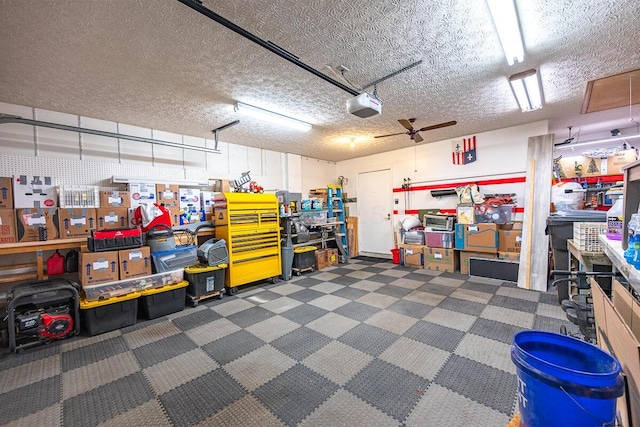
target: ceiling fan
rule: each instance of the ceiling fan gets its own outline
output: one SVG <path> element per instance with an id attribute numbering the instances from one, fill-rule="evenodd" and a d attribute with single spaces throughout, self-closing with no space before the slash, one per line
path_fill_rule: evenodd
<path id="1" fill-rule="evenodd" d="M 423 142 L 423 139 L 419 133 L 419 132 L 437 129 L 454 125 L 458 123 L 455 121 L 451 121 L 438 124 L 417 129 L 413 128 L 413 124 L 416 120 L 416 118 L 411 118 L 409 119 L 400 119 L 398 120 L 401 125 L 407 129 L 407 131 L 403 132 L 385 135 L 376 136 L 373 138 L 379 138 L 399 135 L 404 134 L 409 135 L 411 140 L 413 140 L 417 143 Z"/>

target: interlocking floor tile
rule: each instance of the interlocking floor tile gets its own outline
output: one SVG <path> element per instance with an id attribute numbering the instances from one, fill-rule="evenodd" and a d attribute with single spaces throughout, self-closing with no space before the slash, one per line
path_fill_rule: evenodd
<path id="1" fill-rule="evenodd" d="M 404 277 L 412 272 L 412 270 L 402 268 L 404 269 L 387 269 L 381 272 L 380 271 L 380 275 L 388 276 L 398 278 Z"/>
<path id="2" fill-rule="evenodd" d="M 302 290 L 288 295 L 288 297 L 304 303 L 307 303 L 315 299 L 325 295 L 325 293 L 314 290 L 310 288 L 305 288 Z"/>
<path id="3" fill-rule="evenodd" d="M 299 286 L 306 287 L 311 287 L 324 282 L 322 281 L 324 280 L 313 277 L 308 276 L 304 275 L 306 276 L 296 277 L 292 278 L 292 282 Z"/>
<path id="4" fill-rule="evenodd" d="M 210 372 L 218 368 L 219 364 L 215 361 L 205 352 L 201 349 L 197 348 L 147 368 L 143 370 L 145 376 L 155 393 L 159 395 L 166 393 L 175 388 Z"/>
<path id="5" fill-rule="evenodd" d="M 326 310 L 331 311 L 344 305 L 351 301 L 348 299 L 328 294 L 309 302 L 309 304 Z"/>
<path id="6" fill-rule="evenodd" d="M 332 266 L 326 269 L 326 271 L 330 271 L 330 272 L 339 276 L 343 276 L 348 274 L 353 271 L 352 270 L 343 268 L 344 264 L 340 264 L 336 266 Z M 330 279 L 331 282 L 334 279 Z"/>
<path id="7" fill-rule="evenodd" d="M 416 275 L 423 276 L 424 280 L 430 280 L 427 278 L 432 277 L 439 276 L 443 273 L 442 272 L 434 270 L 424 269 L 418 269 L 420 270 L 415 270 L 411 273 L 410 274 L 415 276 Z"/>
<path id="8" fill-rule="evenodd" d="M 412 289 L 399 287 L 389 285 L 375 291 L 376 294 L 380 294 L 389 296 L 397 298 L 402 298 L 412 292 Z"/>
<path id="9" fill-rule="evenodd" d="M 511 417 L 452 391 L 437 384 L 431 384 L 404 423 L 409 427 L 425 427 L 425 420 L 429 420 L 427 425 L 453 427 L 486 426 L 507 426 Z"/>
<path id="10" fill-rule="evenodd" d="M 77 368 L 112 356 L 128 350 L 128 347 L 121 335 L 110 339 L 96 342 L 90 345 L 81 347 L 62 353 L 62 370 L 63 372 Z"/>
<path id="11" fill-rule="evenodd" d="M 95 344 L 102 341 L 106 341 L 121 336 L 122 334 L 120 329 L 93 336 L 81 336 L 59 342 L 59 348 L 62 353 Z M 27 356 L 31 357 L 43 353 L 48 353 L 55 349 L 55 346 L 45 346 L 40 349 L 24 354 L 23 357 Z M 3 369 L 2 362 L 0 362 L 0 369 Z M 13 358 L 8 360 L 14 360 Z"/>
<path id="12" fill-rule="evenodd" d="M 386 271 L 371 276 L 367 279 L 366 280 L 370 282 L 375 282 L 379 283 L 383 285 L 387 285 L 391 282 L 397 279 L 399 277 L 382 274 Z"/>
<path id="13" fill-rule="evenodd" d="M 412 317 L 417 319 L 421 319 L 428 313 L 433 309 L 433 307 L 422 304 L 404 299 L 402 299 L 387 307 L 387 310 L 395 312 L 403 315 Z"/>
<path id="14" fill-rule="evenodd" d="M 335 274 L 331 272 L 325 271 L 318 271 L 320 272 L 313 273 L 313 278 L 320 281 L 325 282 L 331 281 L 336 278 L 340 277 L 340 275 L 339 274 Z"/>
<path id="15" fill-rule="evenodd" d="M 255 304 L 248 301 L 244 299 L 238 298 L 232 299 L 225 299 L 223 303 L 211 308 L 212 310 L 216 312 L 222 316 L 229 316 L 233 314 L 238 313 L 255 306 Z"/>
<path id="16" fill-rule="evenodd" d="M 160 403 L 157 399 L 154 399 L 146 402 L 128 411 L 106 421 L 98 425 L 98 427 L 119 427 L 133 425 L 142 426 L 142 425 L 158 427 L 171 427 L 171 424 Z"/>
<path id="17" fill-rule="evenodd" d="M 320 292 L 326 294 L 330 294 L 336 291 L 345 287 L 343 284 L 339 284 L 336 282 L 326 282 L 310 287 L 309 289 Z"/>
<path id="18" fill-rule="evenodd" d="M 367 366 L 346 385 L 345 389 L 389 415 L 399 422 L 403 421 L 409 414 L 429 385 L 429 381 L 416 375 L 381 360 L 376 359 Z"/>
<path id="19" fill-rule="evenodd" d="M 398 427 L 398 422 L 381 411 L 345 390 L 340 389 L 301 423 L 297 426 L 302 427 L 330 426 L 338 424 L 345 426 L 365 426 L 388 427 Z"/>
<path id="20" fill-rule="evenodd" d="M 400 299 L 398 298 L 381 294 L 376 292 L 372 292 L 359 298 L 355 301 L 362 303 L 370 305 L 379 308 L 383 309 L 389 306 Z"/>
<path id="21" fill-rule="evenodd" d="M 424 321 L 420 321 L 412 326 L 404 335 L 404 336 L 441 349 L 447 351 L 452 352 L 458 344 L 464 335 L 464 332 L 451 328 Z"/>
<path id="22" fill-rule="evenodd" d="M 561 320 L 567 320 L 566 314 L 560 305 L 556 304 L 554 305 L 542 303 L 539 303 L 536 310 L 535 314 L 538 316 L 542 316 L 555 318 Z"/>
<path id="23" fill-rule="evenodd" d="M 275 299 L 260 305 L 260 307 L 264 308 L 273 312 L 277 314 L 284 312 L 302 304 L 303 303 L 295 299 L 290 298 L 284 295 L 283 297 Z"/>
<path id="24" fill-rule="evenodd" d="M 350 285 L 350 288 L 354 288 L 369 292 L 372 292 L 384 286 L 384 283 L 371 281 L 369 280 L 362 280 L 357 282 L 352 285 Z"/>
<path id="25" fill-rule="evenodd" d="M 368 279 L 366 278 L 370 277 L 376 273 L 365 271 L 358 269 L 360 270 L 357 270 L 347 274 L 346 276 L 353 278 L 355 278 L 361 280 Z"/>
<path id="26" fill-rule="evenodd" d="M 371 325 L 378 327 L 397 334 L 401 335 L 419 320 L 418 319 L 391 311 L 387 310 L 382 310 L 370 317 L 365 323 Z"/>
<path id="27" fill-rule="evenodd" d="M 515 402 L 513 390 L 517 387 L 517 376 L 509 373 L 469 359 L 454 354 L 450 357 L 436 377 L 434 382 L 470 399 L 483 404 L 506 415 L 512 414 Z"/>
<path id="28" fill-rule="evenodd" d="M 169 418 L 174 426 L 191 426 L 204 420 L 238 399 L 244 395 L 244 389 L 221 369 L 216 369 L 161 396 L 159 398 Z"/>
<path id="29" fill-rule="evenodd" d="M 345 287 L 336 291 L 332 293 L 332 295 L 353 300 L 355 300 L 369 293 L 366 291 L 348 286 L 350 287 Z"/>
<path id="30" fill-rule="evenodd" d="M 436 284 L 456 288 L 462 285 L 465 281 L 461 279 L 456 274 L 456 278 L 446 277 L 446 274 L 442 274 L 441 276 L 435 277 L 428 282 L 431 284 Z"/>
<path id="31" fill-rule="evenodd" d="M 305 327 L 301 327 L 271 342 L 270 345 L 297 361 L 300 361 L 331 342 L 331 338 Z"/>
<path id="32" fill-rule="evenodd" d="M 361 303 L 356 301 L 353 301 L 333 311 L 335 313 L 358 321 L 363 322 L 379 311 L 381 310 L 376 307 L 366 304 Z"/>
<path id="33" fill-rule="evenodd" d="M 496 291 L 495 295 L 499 295 L 514 298 L 524 299 L 529 301 L 538 302 L 543 294 L 539 292 L 533 292 L 518 288 L 511 288 L 502 286 Z"/>
<path id="34" fill-rule="evenodd" d="M 174 357 L 185 352 L 196 348 L 196 344 L 186 336 L 184 334 L 176 335 L 141 346 L 137 347 L 132 351 L 141 367 L 144 368 Z"/>
<path id="35" fill-rule="evenodd" d="M 264 384 L 283 372 L 295 365 L 296 361 L 269 345 L 265 345 L 223 366 L 224 371 L 230 375 L 248 391 L 252 391 Z"/>
<path id="36" fill-rule="evenodd" d="M 251 333 L 265 342 L 270 342 L 300 327 L 300 325 L 284 317 L 278 315 L 245 328 L 245 330 Z"/>
<path id="37" fill-rule="evenodd" d="M 252 394 L 246 394 L 217 413 L 203 420 L 198 426 L 207 427 L 205 426 L 228 427 L 285 427 L 285 424 L 280 420 Z"/>
<path id="38" fill-rule="evenodd" d="M 258 338 L 254 335 L 244 330 L 239 330 L 224 337 L 218 340 L 203 346 L 202 349 L 221 365 L 223 365 L 240 357 L 264 345 L 264 341 Z"/>
<path id="39" fill-rule="evenodd" d="M 186 331 L 206 324 L 214 321 L 222 317 L 217 313 L 211 309 L 207 308 L 207 309 L 196 311 L 191 314 L 173 319 L 172 322 L 179 328 L 183 331 Z"/>
<path id="40" fill-rule="evenodd" d="M 61 373 L 61 365 L 60 363 L 61 357 L 58 353 L 46 358 L 35 360 L 30 362 L 0 371 L 0 394 L 10 392 L 14 390 L 42 380 L 56 376 Z"/>
<path id="41" fill-rule="evenodd" d="M 339 337 L 359 324 L 359 322 L 332 312 L 329 313 L 307 324 L 307 328 L 314 330 L 334 339 Z"/>
<path id="42" fill-rule="evenodd" d="M 284 317 L 301 325 L 305 325 L 323 316 L 328 313 L 328 311 L 312 305 L 307 304 L 303 304 L 281 314 L 282 317 Z"/>
<path id="43" fill-rule="evenodd" d="M 403 296 L 403 300 L 411 301 L 431 306 L 436 306 L 446 298 L 446 296 L 418 290 L 417 289 L 404 297 Z"/>
<path id="44" fill-rule="evenodd" d="M 458 289 L 452 286 L 443 286 L 442 284 L 434 283 L 429 282 L 421 286 L 417 291 L 421 291 L 425 292 L 445 296 L 449 296 Z"/>
<path id="45" fill-rule="evenodd" d="M 495 340 L 503 343 L 510 344 L 512 343 L 512 338 L 514 334 L 524 329 L 520 327 L 488 319 L 478 318 L 474 324 L 469 330 L 468 332 L 474 334 Z"/>
<path id="46" fill-rule="evenodd" d="M 400 278 L 393 281 L 389 284 L 397 287 L 404 288 L 412 290 L 415 290 L 426 283 L 424 280 L 418 280 L 410 279 L 405 276 L 405 277 Z"/>
<path id="47" fill-rule="evenodd" d="M 456 354 L 515 375 L 516 373 L 515 366 L 510 357 L 510 353 L 511 345 L 503 343 L 477 335 L 471 334 L 466 334 L 457 347 L 454 352 Z"/>
<path id="48" fill-rule="evenodd" d="M 182 331 L 171 322 L 161 321 L 128 333 L 124 333 L 122 336 L 130 349 L 132 349 L 181 333 Z"/>
<path id="49" fill-rule="evenodd" d="M 153 399 L 154 395 L 142 372 L 138 372 L 84 393 L 63 402 L 63 426 L 89 426 L 101 423 Z"/>
<path id="50" fill-rule="evenodd" d="M 376 267 L 372 265 L 367 265 L 366 267 L 361 270 L 362 271 L 370 272 L 371 273 L 378 274 L 385 270 L 385 268 Z"/>
<path id="51" fill-rule="evenodd" d="M 335 278 L 331 280 L 331 283 L 347 286 L 351 285 L 363 279 L 359 278 L 358 278 L 345 275 L 346 276 L 340 276 Z"/>
<path id="52" fill-rule="evenodd" d="M 454 311 L 444 309 L 440 307 L 436 307 L 427 314 L 423 319 L 428 322 L 437 324 L 465 332 L 469 330 L 476 320 L 477 317 Z"/>
<path id="53" fill-rule="evenodd" d="M 394 342 L 400 337 L 398 335 L 374 326 L 365 324 L 360 324 L 341 336 L 338 340 L 348 345 L 372 356 L 376 357 L 384 351 Z"/>
<path id="54" fill-rule="evenodd" d="M 340 342 L 333 341 L 327 345 L 306 358 L 302 363 L 306 366 L 337 384 L 342 385 L 346 384 L 350 379 L 369 363 L 373 360 L 373 357 Z"/>
<path id="55" fill-rule="evenodd" d="M 214 321 L 186 331 L 186 335 L 196 344 L 200 346 L 204 345 L 221 338 L 229 334 L 241 329 L 238 325 L 225 318 L 221 318 Z M 266 312 L 268 310 L 260 309 Z M 255 307 L 257 310 L 259 307 Z M 238 313 L 232 316 L 240 314 Z"/>
<path id="56" fill-rule="evenodd" d="M 438 307 L 441 308 L 466 314 L 474 316 L 478 316 L 484 309 L 486 303 L 475 302 L 455 297 L 456 293 L 455 291 L 451 296 L 446 298 L 438 304 Z"/>
<path id="57" fill-rule="evenodd" d="M 96 362 L 62 373 L 62 392 L 63 399 L 68 399 L 108 383 L 139 371 L 140 367 L 134 355 L 130 352 L 124 352 Z"/>
<path id="58" fill-rule="evenodd" d="M 531 313 L 527 313 L 510 309 L 488 305 L 479 316 L 486 319 L 511 324 L 522 328 L 529 329 L 533 326 L 535 314 Z"/>
<path id="59" fill-rule="evenodd" d="M 488 293 L 483 292 L 471 289 L 462 288 L 458 288 L 448 296 L 456 298 L 485 305 L 492 299 L 493 295 Z"/>
<path id="60" fill-rule="evenodd" d="M 282 295 L 278 293 L 274 292 L 270 290 L 264 290 L 263 292 L 259 292 L 249 296 L 243 297 L 246 301 L 248 301 L 258 305 L 263 304 L 267 302 L 281 297 Z"/>
<path id="61" fill-rule="evenodd" d="M 2 408 L 2 422 L 4 423 L 19 419 L 34 412 L 43 410 L 59 402 L 62 395 L 61 386 L 61 376 L 53 376 L 10 391 L 5 393 L 0 394 L 0 408 Z"/>
<path id="62" fill-rule="evenodd" d="M 552 317 L 540 316 L 536 316 L 532 329 L 542 330 L 554 332 L 558 333 L 562 333 L 562 325 L 566 328 L 568 333 L 573 334 L 577 334 L 577 336 L 582 337 L 578 326 L 568 322 L 566 318 L 564 319 L 560 319 Z"/>
<path id="63" fill-rule="evenodd" d="M 62 406 L 59 402 L 40 410 L 36 410 L 30 414 L 18 419 L 9 422 L 5 419 L 3 419 L 3 427 L 43 426 L 54 427 L 61 426 L 62 412 Z"/>
<path id="64" fill-rule="evenodd" d="M 342 268 L 350 270 L 359 270 L 363 269 L 367 267 L 366 263 L 355 262 L 351 259 L 348 264 L 344 264 Z"/>
<path id="65" fill-rule="evenodd" d="M 554 288 L 553 291 L 544 293 L 539 293 L 539 302 L 552 305 L 557 305 L 559 304 L 557 292 Z"/>
<path id="66" fill-rule="evenodd" d="M 387 348 L 379 357 L 381 359 L 393 365 L 397 366 L 423 378 L 432 380 L 447 360 L 451 353 L 423 343 L 403 337 L 401 337 Z"/>
<path id="67" fill-rule="evenodd" d="M 323 403 L 338 389 L 337 385 L 303 365 L 298 364 L 292 368 L 262 386 L 253 393 L 260 401 L 283 421 L 287 426 L 294 426 L 305 418 Z"/>
<path id="68" fill-rule="evenodd" d="M 494 306 L 502 307 L 518 311 L 529 313 L 535 313 L 538 305 L 538 303 L 534 301 L 530 301 L 521 299 L 498 295 L 494 295 L 489 303 Z"/>
<path id="69" fill-rule="evenodd" d="M 230 315 L 226 317 L 226 318 L 242 328 L 245 328 L 254 324 L 260 322 L 269 318 L 275 316 L 275 313 L 260 307 L 256 306 L 257 307 L 250 308 L 241 312 Z"/>
<path id="70" fill-rule="evenodd" d="M 271 292 L 273 292 L 277 293 L 281 295 L 288 295 L 295 292 L 302 290 L 305 287 L 290 283 L 283 283 L 285 284 L 280 284 L 270 289 Z"/>
<path id="71" fill-rule="evenodd" d="M 470 279 L 459 286 L 462 288 L 490 294 L 494 294 L 500 287 L 494 284 L 484 283 Z"/>

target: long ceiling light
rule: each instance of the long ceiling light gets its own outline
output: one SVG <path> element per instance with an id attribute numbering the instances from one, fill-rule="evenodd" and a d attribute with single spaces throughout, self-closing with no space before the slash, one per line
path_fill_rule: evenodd
<path id="1" fill-rule="evenodd" d="M 511 85 L 513 92 L 522 111 L 525 112 L 536 110 L 542 108 L 542 93 L 536 69 L 532 69 L 519 73 L 515 74 L 509 77 L 509 82 Z"/>
<path id="2" fill-rule="evenodd" d="M 274 122 L 297 130 L 306 131 L 304 132 L 311 130 L 312 125 L 306 122 L 296 119 L 271 111 L 237 101 L 234 106 L 235 110 L 252 117 L 271 122 Z"/>
<path id="3" fill-rule="evenodd" d="M 598 144 L 602 144 L 612 142 L 622 141 L 630 139 L 640 138 L 640 134 L 633 134 L 635 135 L 622 136 L 618 136 L 589 141 L 561 146 L 560 147 L 556 146 L 556 150 L 572 149 L 574 148 L 586 146 Z"/>
<path id="4" fill-rule="evenodd" d="M 487 0 L 488 5 L 502 45 L 508 64 L 512 65 L 516 62 L 522 62 L 524 58 L 524 51 L 522 41 L 522 37 L 514 3 L 514 0 Z"/>

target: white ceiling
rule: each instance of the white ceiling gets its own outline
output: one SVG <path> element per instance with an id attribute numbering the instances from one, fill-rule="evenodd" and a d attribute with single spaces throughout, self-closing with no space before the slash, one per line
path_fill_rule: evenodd
<path id="1" fill-rule="evenodd" d="M 271 41 L 300 57 L 301 61 L 337 80 L 327 65 L 348 67 L 347 79 L 359 87 L 422 59 L 422 64 L 377 85 L 383 104 L 383 114 L 366 120 L 346 113 L 345 103 L 352 95 L 285 60 L 175 0 L 0 0 L 0 101 L 87 116 L 212 139 L 211 130 L 240 118 L 240 123 L 219 133 L 221 141 L 335 161 L 403 148 L 415 144 L 405 135 L 376 139 L 372 136 L 403 131 L 396 119 L 416 117 L 416 128 L 456 119 L 458 125 L 422 133 L 425 143 L 546 119 L 550 120 L 550 129 L 561 140 L 567 137 L 567 125 L 586 133 L 629 127 L 629 107 L 580 116 L 587 80 L 640 68 L 640 2 L 633 0 L 516 0 L 525 46 L 525 62 L 508 67 L 484 0 L 215 0 L 203 0 L 203 5 L 262 39 Z M 506 77 L 531 68 L 539 69 L 545 98 L 544 109 L 521 114 Z M 234 112 L 234 100 L 264 107 L 313 123 L 313 129 L 308 134 L 279 128 Z M 640 106 L 635 105 L 631 113 L 640 122 Z M 356 147 L 350 147 L 350 139 L 355 137 Z"/>

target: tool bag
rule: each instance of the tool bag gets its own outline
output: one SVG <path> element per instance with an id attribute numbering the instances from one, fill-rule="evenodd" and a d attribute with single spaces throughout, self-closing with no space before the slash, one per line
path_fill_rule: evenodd
<path id="1" fill-rule="evenodd" d="M 92 230 L 92 236 L 88 238 L 88 249 L 93 252 L 109 251 L 134 248 L 143 246 L 143 241 L 141 229 L 118 229 L 116 230 L 102 230 L 100 231 Z"/>

